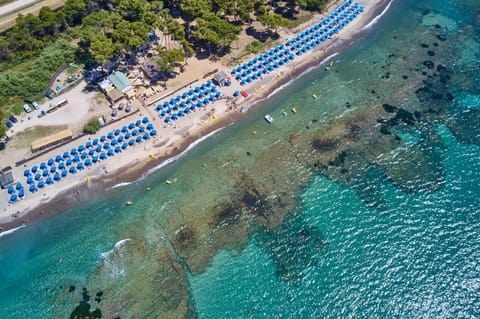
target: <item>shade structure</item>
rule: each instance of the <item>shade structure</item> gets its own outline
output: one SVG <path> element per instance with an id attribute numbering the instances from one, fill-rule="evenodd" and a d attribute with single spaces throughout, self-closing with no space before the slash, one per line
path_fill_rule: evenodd
<path id="1" fill-rule="evenodd" d="M 13 186 L 9 186 L 8 189 L 8 194 L 12 194 L 16 191 L 15 190 Z"/>
<path id="2" fill-rule="evenodd" d="M 40 169 L 45 169 L 46 167 L 46 163 L 44 162 L 43 161 L 40 165 Z"/>
<path id="3" fill-rule="evenodd" d="M 54 176 L 54 180 L 56 181 L 60 181 L 61 179 L 59 172 L 58 174 L 57 172 Z"/>
<path id="4" fill-rule="evenodd" d="M 30 184 L 29 191 L 33 193 L 36 191 L 36 187 L 33 183 L 31 186 Z"/>
<path id="5" fill-rule="evenodd" d="M 157 131 L 154 129 L 150 132 L 151 136 L 156 136 L 157 135 Z"/>
<path id="6" fill-rule="evenodd" d="M 148 117 L 144 117 L 142 120 L 143 123 L 148 123 L 149 121 Z"/>
<path id="7" fill-rule="evenodd" d="M 73 173 L 72 174 L 76 173 L 76 170 L 74 166 L 71 166 L 69 169 L 69 173 Z"/>
<path id="8" fill-rule="evenodd" d="M 38 188 L 43 188 L 45 186 L 45 182 L 43 181 L 39 181 L 37 185 Z"/>
<path id="9" fill-rule="evenodd" d="M 31 175 L 31 173 L 29 169 L 25 169 L 23 174 L 24 174 L 25 177 L 27 177 Z"/>
<path id="10" fill-rule="evenodd" d="M 45 183 L 49 185 L 53 184 L 53 179 L 50 177 L 48 177 L 45 182 Z"/>
<path id="11" fill-rule="evenodd" d="M 142 141 L 142 137 L 140 136 L 139 135 L 136 139 L 137 144 L 138 143 Z"/>
<path id="12" fill-rule="evenodd" d="M 67 170 L 63 170 L 61 174 L 62 177 L 64 177 L 68 175 L 68 171 Z"/>
<path id="13" fill-rule="evenodd" d="M 23 188 L 19 190 L 18 197 L 22 198 L 23 197 L 25 196 L 25 192 Z"/>
<path id="14" fill-rule="evenodd" d="M 117 153 L 120 153 L 121 151 L 121 147 L 120 146 L 116 146 L 114 150 L 116 154 Z"/>
<path id="15" fill-rule="evenodd" d="M 36 173 L 38 171 L 38 167 L 37 166 L 33 166 L 31 170 L 33 172 L 31 173 Z"/>
<path id="16" fill-rule="evenodd" d="M 128 143 L 123 143 L 121 148 L 124 149 L 126 149 L 128 147 Z"/>
<path id="17" fill-rule="evenodd" d="M 45 177 L 49 174 L 49 172 L 46 168 L 44 171 L 43 169 L 42 176 Z"/>
<path id="18" fill-rule="evenodd" d="M 107 158 L 107 156 L 105 152 L 102 152 L 100 155 L 100 159 L 103 160 Z"/>
<path id="19" fill-rule="evenodd" d="M 32 184 L 34 181 L 32 177 L 28 177 L 26 181 L 28 185 L 29 184 Z"/>
<path id="20" fill-rule="evenodd" d="M 132 146 L 136 143 L 135 142 L 132 138 L 132 140 L 130 140 L 128 144 L 131 146 Z"/>

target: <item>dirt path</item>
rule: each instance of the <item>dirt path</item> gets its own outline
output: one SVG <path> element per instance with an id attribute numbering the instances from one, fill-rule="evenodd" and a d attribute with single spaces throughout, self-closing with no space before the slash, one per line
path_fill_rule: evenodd
<path id="1" fill-rule="evenodd" d="M 18 0 L 0 7 L 0 32 L 12 27 L 15 23 L 15 20 L 19 13 L 26 15 L 30 13 L 37 15 L 43 6 L 48 6 L 53 10 L 59 8 L 63 6 L 66 0 Z"/>

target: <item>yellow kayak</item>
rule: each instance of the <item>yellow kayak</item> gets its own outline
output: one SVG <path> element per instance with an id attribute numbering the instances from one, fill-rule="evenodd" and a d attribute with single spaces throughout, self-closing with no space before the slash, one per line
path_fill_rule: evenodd
<path id="1" fill-rule="evenodd" d="M 254 88 L 255 93 L 258 94 L 259 92 L 257 88 Z"/>
<path id="2" fill-rule="evenodd" d="M 316 100 L 318 99 L 317 95 L 313 94 L 312 93 L 312 97 Z"/>
<path id="3" fill-rule="evenodd" d="M 168 180 L 166 180 L 165 183 L 169 185 L 172 184 L 172 181 Z"/>
<path id="4" fill-rule="evenodd" d="M 294 113 L 296 113 L 297 112 L 296 107 L 294 107 L 290 110 Z"/>

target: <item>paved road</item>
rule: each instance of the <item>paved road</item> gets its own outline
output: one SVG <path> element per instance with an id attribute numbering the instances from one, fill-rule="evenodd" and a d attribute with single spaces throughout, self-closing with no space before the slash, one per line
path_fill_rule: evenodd
<path id="1" fill-rule="evenodd" d="M 13 13 L 38 2 L 43 1 L 41 0 L 18 0 L 13 2 L 12 2 L 0 7 L 0 17 L 3 16 Z"/>

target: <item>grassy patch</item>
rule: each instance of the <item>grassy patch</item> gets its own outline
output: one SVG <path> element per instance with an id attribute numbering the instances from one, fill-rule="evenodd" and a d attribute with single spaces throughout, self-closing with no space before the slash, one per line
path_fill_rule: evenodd
<path id="1" fill-rule="evenodd" d="M 22 132 L 17 132 L 15 139 L 15 143 L 14 147 L 21 148 L 30 147 L 31 143 L 34 141 L 52 134 L 68 128 L 68 125 L 61 125 L 59 126 L 38 126 L 30 128 Z"/>
<path id="2" fill-rule="evenodd" d="M 298 16 L 294 19 L 290 20 L 287 20 L 287 23 L 285 27 L 290 29 L 295 28 L 304 23 L 310 20 L 314 15 L 313 13 L 309 12 L 302 15 Z"/>
<path id="3" fill-rule="evenodd" d="M 268 39 L 268 40 L 264 42 L 260 42 L 256 40 L 254 40 L 249 44 L 245 47 L 245 49 L 241 51 L 237 57 L 232 57 L 228 63 L 229 66 L 232 66 L 240 64 L 243 61 L 244 57 L 252 53 L 257 54 L 260 52 L 263 52 L 273 47 L 278 44 L 278 40 Z"/>
<path id="4" fill-rule="evenodd" d="M 18 116 L 24 111 L 23 108 L 24 102 L 20 101 L 20 102 L 15 103 L 11 109 L 10 110 L 14 115 Z"/>

